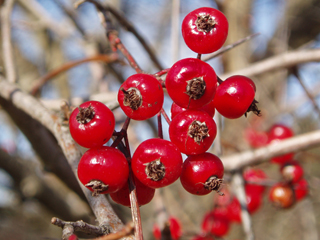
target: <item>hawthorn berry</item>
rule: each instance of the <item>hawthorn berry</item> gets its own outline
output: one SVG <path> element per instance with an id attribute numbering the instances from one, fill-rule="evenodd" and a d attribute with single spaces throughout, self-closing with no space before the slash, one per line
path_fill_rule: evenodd
<path id="1" fill-rule="evenodd" d="M 262 169 L 254 168 L 249 168 L 245 170 L 243 174 L 243 177 L 246 182 L 245 187 L 246 190 L 250 188 L 252 188 L 254 192 L 255 191 L 261 194 L 264 192 L 265 188 L 266 187 L 262 185 L 258 182 L 264 180 L 268 177 Z"/>
<path id="2" fill-rule="evenodd" d="M 78 177 L 82 184 L 86 186 L 89 190 L 93 192 L 93 195 L 102 194 L 112 193 L 117 191 L 121 189 L 127 182 L 129 175 L 129 167 L 125 156 L 117 149 L 106 146 L 102 146 L 104 147 L 90 149 L 84 153 L 80 160 L 78 167 Z"/>
<path id="3" fill-rule="evenodd" d="M 203 153 L 209 149 L 215 139 L 217 130 L 216 125 L 212 117 L 203 111 L 195 110 L 187 110 L 177 115 L 171 122 L 169 128 L 169 134 L 171 142 L 175 144 L 183 154 L 191 155 Z"/>
<path id="4" fill-rule="evenodd" d="M 214 101 L 212 99 L 212 101 L 202 107 L 196 110 L 200 110 L 206 112 L 213 118 L 215 113 Z M 177 115 L 182 112 L 188 110 L 185 108 L 183 108 L 179 106 L 175 103 L 173 102 L 171 106 L 171 119 L 172 119 Z"/>
<path id="5" fill-rule="evenodd" d="M 221 237 L 227 234 L 230 228 L 230 222 L 227 216 L 227 215 L 217 212 L 215 208 L 214 210 L 207 213 L 205 215 L 203 219 L 202 226 L 202 230 L 205 232 L 213 234 L 214 236 Z"/>
<path id="6" fill-rule="evenodd" d="M 174 144 L 169 141 L 163 139 L 153 138 L 145 141 L 141 143 L 133 154 L 131 162 L 132 170 L 135 176 L 140 180 L 142 184 L 152 188 L 159 188 L 164 187 L 171 184 L 176 181 L 179 177 L 181 173 L 182 169 L 182 163 L 183 163 L 181 154 L 178 148 Z"/>
<path id="7" fill-rule="evenodd" d="M 86 148 L 100 147 L 108 141 L 111 137 L 113 133 L 115 126 L 115 120 L 114 116 L 112 112 L 107 106 L 100 102 L 96 101 L 88 101 L 81 104 L 78 108 L 74 109 L 70 116 L 69 121 L 69 127 L 71 135 L 76 142 L 80 145 Z"/>
<path id="8" fill-rule="evenodd" d="M 290 138 L 295 135 L 294 134 L 290 127 L 288 127 L 282 124 L 274 124 L 270 129 L 268 132 L 268 144 L 277 144 L 279 141 Z M 290 153 L 286 154 L 278 156 L 271 158 L 271 162 L 273 163 L 282 164 L 291 160 L 293 159 L 294 153 Z"/>
<path id="9" fill-rule="evenodd" d="M 309 190 L 308 181 L 307 183 L 306 179 L 303 178 L 297 182 L 293 185 L 293 188 L 296 200 L 299 201 L 301 200 L 308 194 Z"/>
<path id="10" fill-rule="evenodd" d="M 222 183 L 222 178 L 224 174 L 224 168 L 222 162 L 216 155 L 206 152 L 201 154 L 195 155 L 191 155 L 184 161 L 183 166 L 182 172 L 180 178 L 181 183 L 185 190 L 192 194 L 199 195 L 204 195 L 208 194 L 212 191 L 217 191 L 218 193 Z"/>
<path id="11" fill-rule="evenodd" d="M 268 139 L 268 135 L 266 132 L 262 131 L 258 131 L 254 129 L 250 128 L 246 128 L 248 129 L 245 129 L 244 136 L 248 143 L 249 143 L 251 147 L 256 148 L 262 147 L 266 145 L 267 145 Z"/>
<path id="12" fill-rule="evenodd" d="M 195 58 L 188 58 L 177 61 L 168 72 L 166 78 L 165 83 L 167 91 L 171 99 L 179 106 L 183 108 L 193 109 L 197 109 L 209 103 L 213 98 L 215 94 L 217 86 L 217 79 L 216 74 L 212 67 L 207 63 Z"/>
<path id="13" fill-rule="evenodd" d="M 255 105 L 256 101 L 254 99 L 255 95 L 255 91 L 254 87 L 252 80 L 244 76 L 235 75 L 228 78 L 224 81 L 217 87 L 216 94 L 214 98 L 214 104 L 218 112 L 223 116 L 230 119 L 235 119 L 240 117 L 245 114 L 249 111 L 253 111 L 257 114 L 261 113 L 260 112 Z"/>
<path id="14" fill-rule="evenodd" d="M 295 183 L 299 181 L 303 177 L 304 171 L 301 165 L 296 161 L 292 161 L 294 160 L 285 163 L 285 164 L 281 166 L 280 171 L 285 180 L 289 182 Z"/>
<path id="15" fill-rule="evenodd" d="M 188 47 L 193 51 L 197 53 L 204 54 L 211 53 L 217 50 L 222 47 L 226 40 L 228 33 L 228 22 L 224 14 L 218 10 L 213 8 L 206 7 L 202 7 L 195 10 L 189 13 L 184 19 L 182 23 L 182 34 L 185 42 Z"/>
<path id="16" fill-rule="evenodd" d="M 135 185 L 136 189 L 136 192 L 138 204 L 140 206 L 145 205 L 150 202 L 153 198 L 154 197 L 155 189 L 149 187 L 143 184 L 135 177 L 134 178 Z M 112 193 L 110 193 L 110 197 L 111 197 L 113 201 L 124 206 L 130 207 L 131 206 L 130 201 L 130 195 L 129 197 L 130 192 L 129 188 L 129 184 L 125 184 L 121 189 L 116 192 Z"/>
<path id="17" fill-rule="evenodd" d="M 273 204 L 275 206 L 281 208 L 288 208 L 292 206 L 294 204 L 295 200 L 295 196 L 293 188 L 290 185 L 281 183 L 276 183 L 270 190 L 269 195 L 269 199 Z"/>
<path id="18" fill-rule="evenodd" d="M 177 240 L 180 239 L 180 238 L 182 234 L 181 224 L 178 219 L 172 216 L 169 219 L 169 225 L 171 236 L 173 240 Z"/>
<path id="19" fill-rule="evenodd" d="M 118 94 L 118 101 L 121 108 L 127 116 L 135 120 L 145 120 L 150 118 L 157 114 L 161 110 L 163 103 L 164 99 L 164 95 L 162 87 L 158 80 L 154 76 L 147 74 L 139 73 L 131 76 L 121 85 Z"/>

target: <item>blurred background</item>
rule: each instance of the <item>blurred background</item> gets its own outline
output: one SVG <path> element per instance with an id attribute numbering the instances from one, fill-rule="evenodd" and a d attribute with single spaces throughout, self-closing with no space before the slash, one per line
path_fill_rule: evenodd
<path id="1" fill-rule="evenodd" d="M 190 11 L 203 6 L 217 8 L 225 14 L 229 22 L 229 34 L 225 45 L 231 44 L 253 33 L 261 33 L 254 38 L 215 58 L 208 61 L 219 76 L 226 76 L 235 71 L 247 68 L 256 62 L 291 51 L 320 48 L 320 1 L 316 0 L 179 0 L 134 0 L 99 0 L 104 4 L 117 11 L 129 21 L 150 47 L 160 62 L 155 64 L 135 36 L 113 15 L 112 20 L 123 43 L 145 72 L 152 73 L 168 68 L 179 59 L 197 56 L 185 44 L 182 38 L 180 26 L 183 19 Z M 81 192 L 59 176 L 59 163 L 54 161 L 62 153 L 54 138 L 26 116 L 13 110 L 9 102 L 0 101 L 0 239 L 61 239 L 61 229 L 50 224 L 50 219 L 55 216 L 67 220 L 83 220 L 94 224 L 94 217 Z M 28 93 L 41 78 L 70 62 L 112 52 L 95 7 L 90 3 L 83 3 L 75 10 L 73 0 L 2 0 L 1 22 L 9 12 L 11 23 L 11 40 L 18 85 Z M 258 105 L 263 115 L 259 118 L 252 114 L 235 120 L 220 119 L 222 154 L 226 155 L 251 149 L 248 129 L 264 132 L 277 123 L 285 124 L 297 135 L 319 129 L 320 63 L 310 62 L 287 68 L 282 68 L 250 76 L 256 84 Z M 116 101 L 117 90 L 124 80 L 135 72 L 119 52 L 120 60 L 109 64 L 99 61 L 92 61 L 78 65 L 57 75 L 44 84 L 36 95 L 52 111 L 60 112 L 60 103 L 64 100 L 75 106 L 89 99 L 99 99 L 113 108 L 119 130 L 126 117 L 117 106 Z M 286 210 L 274 208 L 265 193 L 261 208 L 253 215 L 253 229 L 257 239 L 317 239 L 320 222 L 319 188 L 320 178 L 320 152 L 318 147 L 296 153 L 294 157 L 303 167 L 310 187 L 308 197 Z M 182 224 L 183 239 L 189 239 L 201 230 L 201 224 L 204 214 L 213 207 L 215 194 L 200 197 L 191 195 L 182 189 L 178 181 L 172 185 L 161 190 L 168 214 L 177 217 Z M 144 140 L 156 136 L 157 127 L 155 118 L 144 122 L 132 121 L 128 131 L 132 151 Z M 152 232 L 153 225 L 156 221 L 155 205 L 153 201 L 141 209 L 145 239 L 153 239 Z M 280 177 L 278 165 L 265 162 L 256 167 L 263 169 L 269 178 L 278 181 Z M 245 239 L 241 224 L 232 224 L 229 233 L 222 239 Z M 130 209 L 114 205 L 122 221 L 131 221 Z M 169 116 L 172 101 L 166 96 L 164 107 Z M 168 140 L 168 125 L 163 121 L 164 137 Z M 5 63 L 1 57 L 1 70 Z M 1 48 L 1 56 L 6 48 Z M 228 181 L 224 187 L 228 189 Z"/>

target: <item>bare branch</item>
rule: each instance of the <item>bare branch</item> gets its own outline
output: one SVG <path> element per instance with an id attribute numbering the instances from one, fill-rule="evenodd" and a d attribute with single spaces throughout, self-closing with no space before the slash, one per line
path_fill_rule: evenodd
<path id="1" fill-rule="evenodd" d="M 107 235 L 100 237 L 93 240 L 116 240 L 130 235 L 133 234 L 134 229 L 134 225 L 133 222 L 130 222 L 127 224 L 119 231 L 118 232 Z"/>
<path id="2" fill-rule="evenodd" d="M 51 222 L 52 224 L 62 228 L 64 228 L 67 226 L 72 226 L 74 232 L 82 232 L 95 236 L 101 236 L 109 233 L 109 229 L 106 229 L 108 228 L 102 226 L 102 227 L 86 223 L 81 220 L 74 222 L 65 221 L 55 217 L 54 216 L 51 220 Z"/>
<path id="3" fill-rule="evenodd" d="M 292 67 L 300 64 L 309 62 L 320 61 L 320 49 L 310 49 L 306 50 L 298 50 L 292 51 L 277 55 L 261 61 L 252 64 L 248 67 L 232 72 L 223 74 L 220 78 L 225 79 L 233 75 L 244 75 L 250 77 L 272 71 L 280 69 Z"/>
<path id="4" fill-rule="evenodd" d="M 12 45 L 11 40 L 11 24 L 10 17 L 11 19 L 11 14 L 15 0 L 7 0 L 1 8 L 1 26 L 2 42 L 3 60 L 6 73 L 6 78 L 7 76 L 8 81 L 12 83 L 16 81 L 16 75 L 15 68 Z"/>
<path id="5" fill-rule="evenodd" d="M 241 173 L 239 172 L 238 172 L 233 175 L 232 180 L 232 187 L 235 194 L 240 203 L 241 207 L 241 220 L 242 224 L 246 237 L 247 240 L 255 240 L 254 235 L 252 227 L 252 223 L 250 215 L 247 208 L 247 203 L 245 190 L 244 185 L 244 180 Z"/>
<path id="6" fill-rule="evenodd" d="M 260 163 L 269 160 L 269 158 L 279 155 L 285 154 L 291 152 L 295 152 L 300 151 L 304 149 L 310 148 L 320 144 L 320 130 L 319 130 L 303 134 L 278 142 L 275 144 L 271 144 L 265 147 L 259 148 L 255 150 L 251 150 L 242 152 L 238 154 L 234 154 L 229 156 L 221 157 L 226 171 L 234 171 L 243 167 Z"/>

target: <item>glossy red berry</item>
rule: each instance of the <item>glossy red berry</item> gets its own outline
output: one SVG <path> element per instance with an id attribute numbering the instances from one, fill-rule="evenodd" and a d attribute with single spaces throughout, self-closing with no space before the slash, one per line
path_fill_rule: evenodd
<path id="1" fill-rule="evenodd" d="M 278 183 L 271 188 L 269 194 L 269 199 L 273 204 L 275 206 L 281 208 L 287 208 L 291 207 L 294 203 L 295 201 L 295 197 L 293 188 L 289 185 L 288 184 Z"/>
<path id="2" fill-rule="evenodd" d="M 221 237 L 227 234 L 230 228 L 230 222 L 227 216 L 219 213 L 215 210 L 212 211 L 207 213 L 204 217 L 202 224 L 202 230 L 205 232 L 213 234 L 214 236 Z"/>
<path id="3" fill-rule="evenodd" d="M 299 201 L 303 199 L 308 194 L 309 190 L 308 182 L 304 179 L 302 179 L 300 180 L 293 185 L 293 188 L 295 195 L 296 200 Z"/>
<path id="4" fill-rule="evenodd" d="M 159 188 L 164 187 L 171 184 L 176 181 L 179 177 L 181 173 L 182 169 L 182 157 L 180 152 L 176 146 L 169 141 L 163 139 L 153 138 L 154 139 L 149 139 L 141 143 L 136 150 L 133 155 L 131 163 L 132 169 L 134 174 L 143 184 L 152 188 Z"/>
<path id="5" fill-rule="evenodd" d="M 189 13 L 184 19 L 182 23 L 182 34 L 185 42 L 188 47 L 193 51 L 197 53 L 204 54 L 211 53 L 221 48 L 226 40 L 228 33 L 228 22 L 224 14 L 218 10 L 213 8 L 206 7 L 202 7 L 195 10 Z"/>
<path id="6" fill-rule="evenodd" d="M 265 173 L 262 169 L 254 168 L 249 168 L 245 170 L 243 174 L 244 179 L 246 182 L 245 186 L 246 190 L 250 188 L 252 188 L 252 189 L 260 194 L 261 194 L 264 192 L 265 188 L 266 187 L 261 184 L 259 184 L 259 180 L 261 182 L 266 179 L 267 179 L 267 175 Z"/>
<path id="7" fill-rule="evenodd" d="M 111 137 L 113 133 L 115 126 L 115 120 L 114 116 L 112 112 L 107 106 L 100 102 L 96 101 L 89 101 L 82 104 L 71 113 L 69 120 L 69 127 L 71 135 L 76 142 L 80 145 L 86 148 L 100 147 L 108 141 Z"/>
<path id="8" fill-rule="evenodd" d="M 167 74 L 165 83 L 167 91 L 169 95 L 174 102 L 181 107 L 191 109 L 197 109 L 209 103 L 213 98 L 215 94 L 217 86 L 217 78 L 215 72 L 212 67 L 208 64 L 198 59 L 192 58 L 187 58 L 176 62 L 171 68 Z"/>
<path id="9" fill-rule="evenodd" d="M 228 78 L 219 85 L 217 89 L 216 94 L 214 98 L 214 103 L 217 111 L 223 116 L 227 118 L 232 119 L 238 118 L 245 114 L 253 103 L 255 95 L 255 91 L 250 81 L 252 82 L 252 80 L 244 76 L 236 75 Z"/>
<path id="10" fill-rule="evenodd" d="M 120 87 L 118 94 L 118 101 L 121 108 L 127 116 L 135 120 L 145 120 L 150 118 L 157 114 L 161 110 L 163 103 L 164 99 L 164 95 L 162 87 L 158 80 L 154 76 L 146 74 L 135 74 L 129 77 Z"/>
<path id="11" fill-rule="evenodd" d="M 206 152 L 212 144 L 216 136 L 216 125 L 213 119 L 205 112 L 197 110 L 187 110 L 177 115 L 172 121 L 169 127 L 169 134 L 171 142 L 175 144 L 179 149 L 183 153 L 190 155 L 198 154 Z"/>
<path id="12" fill-rule="evenodd" d="M 262 202 L 262 194 L 258 192 L 254 189 L 253 188 L 249 188 L 245 190 L 246 194 L 247 208 L 249 213 L 252 214 L 258 210 L 261 206 Z"/>
<path id="13" fill-rule="evenodd" d="M 112 193 L 117 191 L 121 189 L 127 182 L 129 174 L 129 167 L 125 156 L 117 149 L 106 146 L 102 146 L 104 147 L 90 149 L 84 153 L 80 160 L 78 167 L 78 176 L 80 181 L 84 185 L 95 194 L 103 194 Z"/>
<path id="14" fill-rule="evenodd" d="M 221 160 L 216 156 L 210 153 L 206 152 L 198 155 L 191 155 L 185 160 L 180 178 L 181 183 L 185 190 L 192 194 L 199 195 L 204 195 L 208 194 L 212 191 L 219 191 L 222 182 L 222 178 L 224 173 L 224 168 Z"/>
<path id="15" fill-rule="evenodd" d="M 293 161 L 287 162 L 281 166 L 280 171 L 285 180 L 289 182 L 295 183 L 299 181 L 303 177 L 304 173 L 304 171 L 301 165 L 297 162 L 292 160 Z"/>
<path id="16" fill-rule="evenodd" d="M 135 181 L 137 199 L 139 206 L 142 206 L 147 204 L 152 200 L 154 196 L 155 190 L 154 188 L 151 188 L 141 183 L 138 179 L 134 177 L 134 183 Z M 113 201 L 124 206 L 130 207 L 131 206 L 130 201 L 130 197 L 129 195 L 130 193 L 128 184 L 125 184 L 121 189 L 114 193 L 110 193 L 110 197 L 111 197 Z"/>
<path id="17" fill-rule="evenodd" d="M 204 234 L 206 235 L 198 235 L 194 236 L 191 240 L 214 240 L 214 237 L 210 235 Z"/>
<path id="18" fill-rule="evenodd" d="M 272 126 L 268 132 L 268 144 L 276 144 L 280 141 L 290 138 L 295 135 L 294 134 L 290 127 L 288 127 L 282 124 L 276 124 Z M 294 153 L 289 153 L 287 154 L 286 154 L 274 157 L 271 160 L 272 163 L 282 164 L 291 160 L 293 159 Z"/>
<path id="19" fill-rule="evenodd" d="M 212 101 L 202 107 L 197 110 L 200 110 L 206 112 L 213 118 L 215 113 L 214 101 L 212 99 Z M 172 119 L 177 115 L 182 112 L 188 110 L 185 108 L 183 108 L 179 106 L 175 103 L 173 102 L 171 106 L 171 119 Z"/>

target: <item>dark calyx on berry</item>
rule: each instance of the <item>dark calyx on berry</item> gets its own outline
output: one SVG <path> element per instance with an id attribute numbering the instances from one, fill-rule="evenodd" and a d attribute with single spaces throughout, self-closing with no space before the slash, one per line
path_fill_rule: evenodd
<path id="1" fill-rule="evenodd" d="M 84 108 L 79 107 L 78 110 L 79 108 L 79 113 L 77 114 L 76 119 L 79 123 L 83 124 L 88 123 L 92 120 L 95 114 L 95 112 L 93 108 L 90 103 L 90 105 L 88 107 Z"/>
<path id="2" fill-rule="evenodd" d="M 145 173 L 147 174 L 148 178 L 154 181 L 158 181 L 164 178 L 165 174 L 165 167 L 160 160 L 161 159 L 158 159 L 146 164 Z"/>
<path id="3" fill-rule="evenodd" d="M 209 136 L 209 130 L 205 122 L 202 122 L 195 120 L 189 125 L 188 132 L 188 136 L 194 139 L 194 141 L 198 144 L 200 144 L 203 140 L 205 138 Z"/>
<path id="4" fill-rule="evenodd" d="M 123 102 L 124 106 L 129 106 L 131 109 L 136 110 L 142 105 L 142 97 L 140 91 L 136 88 L 130 88 L 127 90 L 126 90 L 122 88 L 120 90 L 124 93 L 125 97 Z"/>
<path id="5" fill-rule="evenodd" d="M 252 111 L 255 115 L 260 116 L 261 116 L 261 110 L 259 110 L 257 105 L 258 101 L 254 99 L 253 101 L 247 110 L 245 114 L 245 117 L 247 117 L 247 113 Z"/>
<path id="6" fill-rule="evenodd" d="M 202 97 L 205 92 L 206 86 L 206 84 L 204 80 L 203 81 L 203 76 L 199 77 L 197 77 L 192 79 L 188 81 L 187 82 L 186 93 L 190 98 L 196 100 Z"/>
<path id="7" fill-rule="evenodd" d="M 208 14 L 206 15 L 201 15 L 197 16 L 197 19 L 195 23 L 197 27 L 198 31 L 204 32 L 208 33 L 209 32 L 213 29 L 216 24 L 216 21 Z"/>
<path id="8" fill-rule="evenodd" d="M 218 190 L 221 188 L 221 183 L 222 185 L 223 180 L 218 178 L 215 176 L 211 176 L 211 178 L 210 176 L 204 184 L 204 187 L 206 190 L 217 191 L 221 196 L 224 195 L 223 193 Z"/>
<path id="9" fill-rule="evenodd" d="M 91 188 L 93 191 L 92 196 L 97 196 L 101 193 L 108 190 L 108 185 L 105 185 L 102 181 L 98 180 L 92 180 L 84 186 Z"/>

